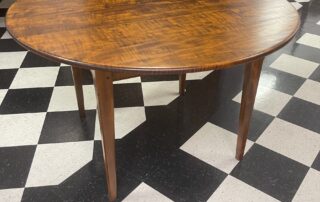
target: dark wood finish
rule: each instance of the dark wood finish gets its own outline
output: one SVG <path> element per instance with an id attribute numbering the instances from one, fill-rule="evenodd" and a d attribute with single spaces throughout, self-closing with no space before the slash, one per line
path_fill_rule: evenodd
<path id="1" fill-rule="evenodd" d="M 186 87 L 186 74 L 180 74 L 179 77 L 179 93 L 180 95 L 184 95 Z"/>
<path id="2" fill-rule="evenodd" d="M 80 68 L 74 67 L 76 66 L 72 66 L 72 72 L 74 83 L 76 95 L 78 107 L 79 112 L 81 120 L 85 118 L 85 113 L 84 100 L 82 84 L 82 73 L 84 70 Z"/>
<path id="3" fill-rule="evenodd" d="M 263 56 L 281 47 L 291 39 L 297 30 L 300 20 L 296 11 L 286 0 L 226 0 L 220 1 L 198 0 L 169 0 L 165 1 L 151 0 L 74 0 L 70 1 L 62 0 L 22 0 L 13 4 L 7 12 L 6 23 L 8 31 L 16 40 L 29 49 L 42 55 L 69 64 L 76 64 L 85 68 L 92 68 L 119 72 L 148 73 L 181 73 L 229 67 L 234 64 L 243 63 Z"/>
<path id="4" fill-rule="evenodd" d="M 99 116 L 101 133 L 102 139 L 105 169 L 108 192 L 108 197 L 110 201 L 114 201 L 116 199 L 117 195 L 116 167 L 115 156 L 115 139 L 114 116 L 114 107 L 113 88 L 113 84 L 112 73 L 106 71 L 96 70 L 94 79 L 98 105 L 98 112 Z"/>
<path id="5" fill-rule="evenodd" d="M 254 105 L 256 94 L 260 76 L 261 68 L 262 68 L 263 58 L 259 59 L 247 64 L 244 71 L 244 75 L 242 95 L 240 112 L 239 121 L 239 126 L 237 142 L 236 155 L 236 159 L 241 160 L 242 160 L 247 139 L 248 132 L 250 124 L 250 121 Z"/>

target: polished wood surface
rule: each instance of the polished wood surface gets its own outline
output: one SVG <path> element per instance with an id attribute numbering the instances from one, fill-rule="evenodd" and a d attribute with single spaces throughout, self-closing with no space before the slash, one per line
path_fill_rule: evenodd
<path id="1" fill-rule="evenodd" d="M 299 17 L 295 9 L 285 0 L 225 0 L 221 1 L 203 0 L 168 0 L 164 1 L 152 0 L 74 0 L 70 1 L 62 0 L 20 0 L 13 4 L 8 11 L 6 19 L 7 29 L 14 38 L 24 46 L 43 56 L 67 63 L 83 67 L 122 72 L 148 73 L 161 72 L 179 73 L 229 67 L 234 64 L 247 62 L 265 55 L 281 47 L 291 39 L 299 26 Z"/>
<path id="2" fill-rule="evenodd" d="M 247 64 L 244 70 L 244 74 L 242 94 L 239 121 L 239 127 L 237 140 L 236 155 L 236 159 L 242 160 L 244 153 L 245 148 L 249 129 L 251 117 L 255 101 L 256 94 L 258 86 L 261 70 L 263 62 L 263 58 L 258 59 Z"/>
<path id="3" fill-rule="evenodd" d="M 113 84 L 112 73 L 105 71 L 98 70 L 93 73 L 95 73 L 94 80 L 97 98 L 98 106 L 98 111 L 102 141 L 102 143 L 105 167 L 106 179 L 108 191 L 108 197 L 110 201 L 114 201 L 117 196 L 117 187 L 116 172 L 115 149 L 115 137 L 114 114 L 114 105 L 113 88 Z"/>
<path id="4" fill-rule="evenodd" d="M 180 74 L 179 77 L 179 94 L 182 95 L 185 93 L 186 85 L 186 74 Z"/>
<path id="5" fill-rule="evenodd" d="M 76 95 L 78 107 L 80 118 L 83 119 L 85 118 L 85 114 L 84 99 L 82 83 L 83 69 L 72 66 L 72 73 L 74 84 Z"/>

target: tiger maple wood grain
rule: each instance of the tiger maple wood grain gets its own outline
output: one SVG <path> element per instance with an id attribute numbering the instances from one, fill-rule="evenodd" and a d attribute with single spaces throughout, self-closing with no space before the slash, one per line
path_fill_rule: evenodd
<path id="1" fill-rule="evenodd" d="M 121 72 L 133 71 L 138 72 L 156 72 L 179 73 L 193 71 L 199 71 L 227 67 L 231 65 L 246 62 L 263 56 L 281 47 L 291 39 L 297 30 L 300 22 L 296 10 L 285 0 L 163 0 L 74 0 L 70 1 L 62 0 L 19 0 L 12 5 L 7 14 L 6 21 L 7 27 L 10 33 L 19 43 L 43 56 L 87 68 L 102 69 Z"/>

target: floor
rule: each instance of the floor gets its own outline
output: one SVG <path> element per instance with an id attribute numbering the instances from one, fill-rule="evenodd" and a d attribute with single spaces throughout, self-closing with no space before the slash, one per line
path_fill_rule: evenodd
<path id="1" fill-rule="evenodd" d="M 185 96 L 179 96 L 177 76 L 146 77 L 130 79 L 115 83 L 116 125 L 116 142 L 118 182 L 118 200 L 123 201 L 280 201 L 315 202 L 320 201 L 320 32 L 320 0 L 297 0 L 291 3 L 300 11 L 302 22 L 302 26 L 294 39 L 286 46 L 265 59 L 244 160 L 240 162 L 234 160 L 243 66 L 219 71 L 188 74 L 187 91 Z M 90 75 L 85 75 L 85 90 L 86 120 L 81 122 L 78 115 L 75 94 L 69 66 L 46 60 L 27 51 L 16 43 L 6 31 L 3 20 L 10 1 L 3 1 L 0 5 L 0 192 L 0 201 L 12 202 L 19 201 L 107 201 L 107 197 L 99 128 L 96 117 L 94 89 Z"/>

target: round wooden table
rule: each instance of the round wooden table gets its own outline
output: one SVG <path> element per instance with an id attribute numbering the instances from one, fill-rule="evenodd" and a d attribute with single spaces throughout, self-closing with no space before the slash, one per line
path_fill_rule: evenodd
<path id="1" fill-rule="evenodd" d="M 31 51 L 47 58 L 72 65 L 80 114 L 84 117 L 83 96 L 81 82 L 81 70 L 86 69 L 91 70 L 94 76 L 103 146 L 108 189 L 108 196 L 111 201 L 115 200 L 117 195 L 116 180 L 113 87 L 113 80 L 145 74 L 180 74 L 183 81 L 185 73 L 200 71 L 229 68 L 236 64 L 246 63 L 240 114 L 240 120 L 236 153 L 236 158 L 241 160 L 243 156 L 248 130 L 264 56 L 284 46 L 295 35 L 300 23 L 299 16 L 294 8 L 285 0 L 225 0 L 221 1 L 205 0 L 104 0 L 18 0 L 8 10 L 6 20 L 6 26 L 11 35 L 23 46 Z"/>

